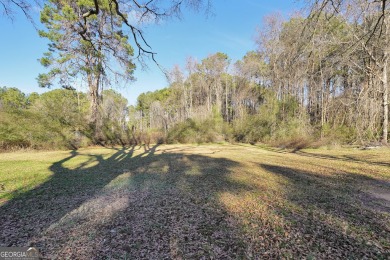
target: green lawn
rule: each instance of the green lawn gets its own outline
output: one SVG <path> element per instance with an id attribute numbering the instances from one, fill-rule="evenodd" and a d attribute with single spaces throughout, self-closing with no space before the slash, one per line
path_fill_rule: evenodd
<path id="1" fill-rule="evenodd" d="M 90 259 L 94 258 L 113 259 L 134 258 L 163 259 L 167 258 L 182 259 L 216 258 L 221 259 L 263 258 L 351 259 L 370 258 L 389 259 L 390 252 L 390 149 L 378 149 L 365 151 L 356 149 L 318 150 L 303 150 L 293 153 L 283 150 L 246 145 L 165 145 L 149 147 L 115 148 L 92 148 L 69 151 L 0 153 L 0 181 L 5 190 L 0 192 L 0 246 L 36 246 L 47 258 Z"/>

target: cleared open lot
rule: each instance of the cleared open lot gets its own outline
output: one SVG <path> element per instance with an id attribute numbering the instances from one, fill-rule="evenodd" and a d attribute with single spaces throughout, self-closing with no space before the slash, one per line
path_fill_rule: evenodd
<path id="1" fill-rule="evenodd" d="M 354 149 L 324 150 L 304 150 L 292 153 L 281 150 L 243 145 L 163 145 L 150 147 L 114 148 L 93 148 L 74 151 L 0 153 L 0 183 L 4 184 L 5 191 L 0 192 L 0 246 L 37 246 L 46 257 L 79 259 L 102 258 L 148 258 L 153 259 L 176 258 L 273 258 L 277 257 L 290 258 L 302 257 L 311 258 L 390 258 L 390 149 L 380 149 L 365 151 Z"/>

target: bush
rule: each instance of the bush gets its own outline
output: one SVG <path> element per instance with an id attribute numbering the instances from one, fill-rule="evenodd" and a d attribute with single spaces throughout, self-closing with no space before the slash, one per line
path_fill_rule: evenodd
<path id="1" fill-rule="evenodd" d="M 169 130 L 167 138 L 167 143 L 204 143 L 219 142 L 225 140 L 222 131 L 223 131 L 223 127 L 218 120 L 213 118 L 199 121 L 192 119 L 187 119 L 186 121 L 177 124 Z"/>
<path id="2" fill-rule="evenodd" d="M 324 124 L 322 128 L 322 133 L 323 137 L 325 140 L 329 140 L 329 142 L 335 143 L 351 143 L 355 141 L 357 137 L 357 134 L 355 129 L 351 127 L 348 127 L 344 125 L 340 125 L 335 127 L 332 127 L 328 124 Z"/>
<path id="3" fill-rule="evenodd" d="M 258 112 L 253 115 L 246 115 L 244 118 L 236 120 L 233 125 L 233 135 L 236 141 L 250 143 L 261 142 L 279 146 L 295 148 L 301 148 L 307 146 L 311 141 L 312 130 L 310 126 L 308 118 L 304 116 L 305 112 L 301 110 L 297 102 L 294 98 L 288 98 L 284 101 L 278 101 L 274 95 L 268 94 L 264 102 L 260 107 Z"/>
<path id="4" fill-rule="evenodd" d="M 167 142 L 170 143 L 193 143 L 197 142 L 199 129 L 197 124 L 196 123 L 193 119 L 187 119 L 185 122 L 179 123 L 169 130 L 167 138 Z"/>

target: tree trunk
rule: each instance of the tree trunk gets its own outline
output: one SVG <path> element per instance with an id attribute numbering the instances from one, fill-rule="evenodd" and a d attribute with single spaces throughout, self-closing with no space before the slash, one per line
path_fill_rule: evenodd
<path id="1" fill-rule="evenodd" d="M 96 126 L 97 122 L 98 104 L 98 94 L 96 90 L 92 88 L 90 88 L 90 97 L 91 101 L 90 106 L 90 124 L 94 126 Z"/>
<path id="2" fill-rule="evenodd" d="M 94 144 L 95 143 L 99 143 L 101 135 L 100 136 L 101 130 L 99 114 L 100 99 L 99 86 L 99 79 L 93 80 L 93 76 L 89 76 L 88 81 L 90 94 L 89 92 L 90 98 L 90 114 L 89 123 L 91 128 L 93 132 L 93 136 L 92 136 Z"/>
<path id="3" fill-rule="evenodd" d="M 388 77 L 387 72 L 388 74 L 388 62 L 389 58 L 388 57 L 387 51 L 386 49 L 384 64 L 382 73 L 383 73 L 382 79 L 383 91 L 383 128 L 382 143 L 387 145 L 388 141 L 388 120 L 389 116 L 388 111 Z"/>
<path id="4" fill-rule="evenodd" d="M 389 46 L 388 46 L 390 42 L 389 37 L 389 19 L 388 15 L 384 17 L 384 22 L 383 26 L 385 27 L 384 35 L 385 39 L 384 54 L 384 59 L 382 75 L 383 95 L 383 128 L 382 143 L 387 145 L 388 141 L 388 120 L 389 116 L 388 111 L 388 73 L 389 51 Z"/>
<path id="5" fill-rule="evenodd" d="M 228 79 L 226 75 L 225 86 L 225 117 L 226 122 L 229 122 L 228 104 Z"/>

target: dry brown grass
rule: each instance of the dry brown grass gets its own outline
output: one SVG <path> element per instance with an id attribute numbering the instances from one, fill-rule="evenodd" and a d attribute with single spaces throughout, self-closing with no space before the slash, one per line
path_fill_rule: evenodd
<path id="1" fill-rule="evenodd" d="M 162 259 L 169 258 L 179 259 L 294 258 L 330 258 L 372 258 L 385 259 L 390 257 L 389 197 L 390 191 L 390 151 L 386 149 L 366 151 L 348 149 L 328 150 L 301 150 L 291 153 L 284 150 L 245 145 L 166 145 L 147 147 L 135 147 L 128 149 L 83 149 L 71 152 L 29 152 L 2 154 L 0 161 L 0 181 L 9 189 L 0 208 L 0 246 L 36 246 L 49 258 L 89 259 L 94 258 Z"/>

